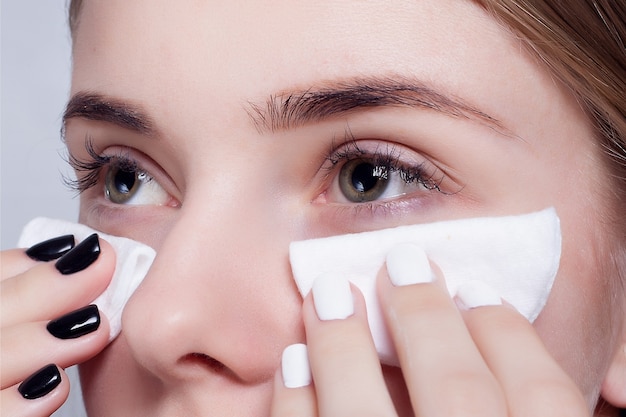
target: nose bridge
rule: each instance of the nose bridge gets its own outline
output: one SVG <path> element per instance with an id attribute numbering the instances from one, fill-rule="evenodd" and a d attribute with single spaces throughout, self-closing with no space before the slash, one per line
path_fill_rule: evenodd
<path id="1" fill-rule="evenodd" d="M 222 196 L 216 202 L 215 193 L 196 194 L 196 200 L 187 200 L 159 251 L 153 267 L 126 309 L 123 323 L 131 349 L 139 362 L 160 377 L 175 375 L 181 378 L 191 375 L 185 367 L 189 358 L 205 358 L 205 376 L 219 372 L 226 373 L 245 383 L 265 381 L 274 375 L 283 346 L 304 339 L 300 316 L 301 300 L 292 279 L 288 259 L 288 246 L 291 234 L 288 223 L 281 224 L 277 209 L 256 201 L 254 205 L 246 199 Z"/>

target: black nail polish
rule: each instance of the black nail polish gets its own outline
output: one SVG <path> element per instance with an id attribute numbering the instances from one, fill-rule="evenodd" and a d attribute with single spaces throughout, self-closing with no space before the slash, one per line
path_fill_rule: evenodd
<path id="1" fill-rule="evenodd" d="M 56 365 L 51 364 L 42 368 L 21 383 L 17 389 L 24 399 L 36 399 L 45 396 L 60 384 L 61 380 L 61 375 Z"/>
<path id="2" fill-rule="evenodd" d="M 49 322 L 46 329 L 54 336 L 60 339 L 74 339 L 97 330 L 100 324 L 100 317 L 97 305 L 90 305 L 77 310 Z"/>
<path id="3" fill-rule="evenodd" d="M 73 235 L 65 235 L 47 240 L 32 246 L 25 251 L 26 255 L 35 260 L 45 262 L 58 259 L 73 248 L 75 244 L 74 237 Z"/>
<path id="4" fill-rule="evenodd" d="M 55 266 L 62 274 L 66 275 L 78 272 L 86 268 L 94 262 L 98 257 L 100 253 L 100 248 L 98 235 L 95 233 L 88 237 L 63 256 L 56 262 Z"/>

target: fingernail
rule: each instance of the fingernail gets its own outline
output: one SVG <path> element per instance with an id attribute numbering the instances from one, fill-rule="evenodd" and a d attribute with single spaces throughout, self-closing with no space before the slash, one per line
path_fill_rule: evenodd
<path id="1" fill-rule="evenodd" d="M 77 310 L 49 322 L 46 329 L 54 336 L 60 339 L 74 339 L 97 330 L 100 324 L 100 317 L 97 305 L 90 305 Z"/>
<path id="2" fill-rule="evenodd" d="M 56 262 L 55 266 L 62 274 L 66 275 L 78 272 L 86 268 L 94 262 L 99 257 L 100 251 L 99 240 L 98 235 L 94 233 L 88 237 L 63 256 Z"/>
<path id="3" fill-rule="evenodd" d="M 307 347 L 305 344 L 294 344 L 287 347 L 283 352 L 281 364 L 283 381 L 286 388 L 298 388 L 308 386 L 312 380 Z"/>
<path id="4" fill-rule="evenodd" d="M 61 380 L 61 375 L 56 365 L 51 364 L 42 368 L 21 383 L 17 389 L 24 399 L 36 399 L 45 396 L 60 384 Z"/>
<path id="5" fill-rule="evenodd" d="M 32 246 L 25 251 L 26 255 L 37 261 L 43 261 L 45 262 L 58 259 L 73 248 L 75 244 L 74 237 L 73 235 L 64 235 L 56 238 L 52 238 Z"/>
<path id="6" fill-rule="evenodd" d="M 468 309 L 472 309 L 478 307 L 485 306 L 502 305 L 502 300 L 498 293 L 489 285 L 481 281 L 469 281 L 469 282 L 462 284 L 457 290 L 456 298 L 462 303 L 462 306 Z"/>
<path id="7" fill-rule="evenodd" d="M 318 317 L 322 320 L 329 320 L 344 319 L 354 314 L 354 303 L 349 281 L 342 274 L 327 273 L 319 276 L 315 281 L 312 288 L 314 304 Z"/>
<path id="8" fill-rule="evenodd" d="M 423 283 L 428 283 L 433 281 L 435 277 L 426 254 L 422 249 L 415 245 L 409 244 L 402 244 L 395 247 L 387 254 L 386 261 L 386 266 L 391 282 L 396 286 L 402 286 Z"/>

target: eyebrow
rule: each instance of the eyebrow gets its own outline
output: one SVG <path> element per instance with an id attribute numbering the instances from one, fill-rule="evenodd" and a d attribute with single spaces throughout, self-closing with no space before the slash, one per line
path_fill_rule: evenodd
<path id="1" fill-rule="evenodd" d="M 71 97 L 66 107 L 63 117 L 63 127 L 70 118 L 82 118 L 90 120 L 107 122 L 142 134 L 149 135 L 154 133 L 154 124 L 151 118 L 137 106 L 121 100 L 96 93 L 88 92 L 80 92 Z"/>
<path id="2" fill-rule="evenodd" d="M 499 132 L 506 130 L 499 120 L 465 101 L 445 94 L 422 82 L 401 77 L 371 77 L 356 78 L 330 83 L 319 88 L 285 92 L 270 96 L 265 102 L 261 104 L 250 102 L 248 113 L 257 128 L 260 132 L 267 131 L 273 132 L 293 128 L 343 115 L 354 111 L 382 107 L 404 107 L 436 111 L 452 117 L 473 120 Z"/>
<path id="3" fill-rule="evenodd" d="M 262 104 L 249 102 L 248 114 L 260 132 L 268 131 L 273 132 L 294 128 L 315 122 L 326 120 L 359 110 L 381 107 L 404 107 L 431 110 L 453 117 L 475 121 L 502 133 L 509 134 L 499 120 L 465 101 L 445 94 L 417 80 L 410 80 L 404 77 L 359 77 L 329 83 L 318 88 L 311 88 L 304 90 L 293 90 L 272 95 Z M 72 118 L 84 118 L 89 120 L 104 121 L 146 135 L 153 135 L 155 130 L 153 120 L 137 106 L 116 98 L 93 92 L 79 92 L 70 98 L 63 116 L 63 126 Z"/>

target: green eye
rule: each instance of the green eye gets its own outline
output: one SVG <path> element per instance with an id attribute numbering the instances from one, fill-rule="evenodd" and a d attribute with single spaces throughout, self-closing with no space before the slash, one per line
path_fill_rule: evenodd
<path id="1" fill-rule="evenodd" d="M 104 185 L 105 193 L 105 197 L 113 203 L 123 205 L 165 205 L 169 199 L 169 195 L 150 175 L 131 164 L 119 163 L 121 164 L 111 164 L 106 173 Z"/>
<path id="2" fill-rule="evenodd" d="M 367 202 L 377 200 L 384 194 L 389 184 L 389 171 L 387 167 L 382 166 L 378 166 L 364 159 L 355 159 L 348 162 L 341 168 L 338 179 L 341 192 L 346 199 L 351 202 Z"/>
<path id="3" fill-rule="evenodd" d="M 111 167 L 107 173 L 105 183 L 105 192 L 108 199 L 117 204 L 125 204 L 136 194 L 141 185 L 141 181 L 138 177 L 139 173 L 133 170 L 128 170 L 118 166 Z"/>

